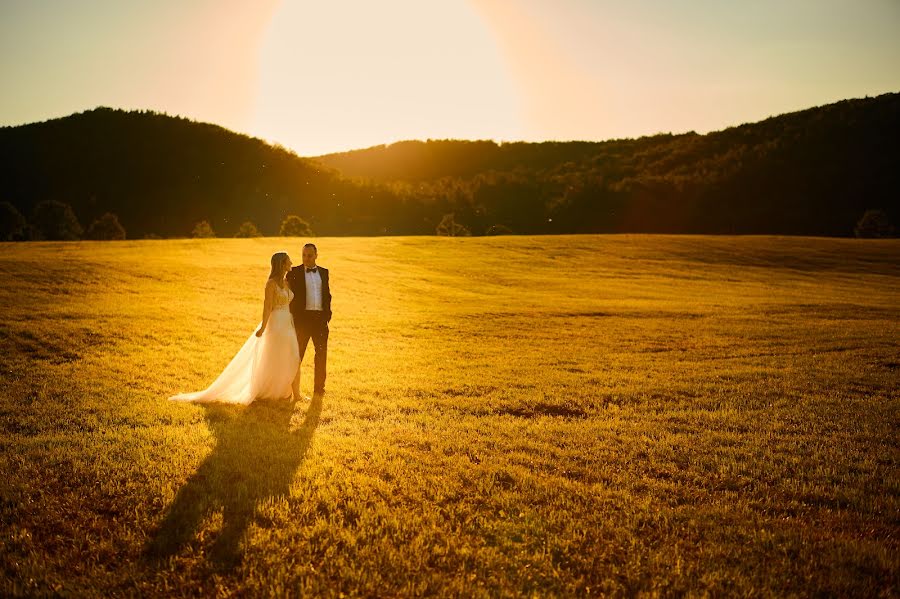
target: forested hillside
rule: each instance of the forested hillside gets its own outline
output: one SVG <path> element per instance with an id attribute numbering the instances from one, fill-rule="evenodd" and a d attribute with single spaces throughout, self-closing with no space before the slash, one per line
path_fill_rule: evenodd
<path id="1" fill-rule="evenodd" d="M 495 143 L 491 141 L 436 140 L 404 142 L 311 159 L 218 126 L 152 112 L 97 109 L 41 123 L 0 128 L 0 202 L 5 202 L 4 217 L 13 210 L 33 220 L 37 203 L 52 199 L 69 205 L 84 228 L 107 211 L 117 215 L 129 237 L 190 235 L 197 222 L 207 219 L 218 236 L 233 236 L 244 221 L 252 221 L 264 235 L 277 234 L 282 220 L 293 213 L 309 221 L 316 235 L 339 235 L 524 233 L 637 232 L 850 235 L 866 209 L 882 209 L 884 218 L 897 222 L 900 191 L 900 93 L 876 97 L 844 101 L 703 135 L 692 133 L 595 142 Z"/>
<path id="2" fill-rule="evenodd" d="M 320 157 L 320 161 L 347 176 L 393 184 L 411 195 L 430 198 L 456 213 L 457 220 L 474 226 L 474 230 L 500 222 L 519 232 L 615 232 L 779 233 L 848 236 L 866 208 L 882 209 L 896 220 L 900 192 L 900 94 L 887 94 L 874 98 L 844 101 L 703 135 L 692 133 L 597 142 L 494 143 L 489 141 L 428 140 L 406 142 Z"/>

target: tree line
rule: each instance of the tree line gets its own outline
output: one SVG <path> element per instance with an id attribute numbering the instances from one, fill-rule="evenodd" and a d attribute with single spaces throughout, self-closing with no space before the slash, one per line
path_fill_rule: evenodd
<path id="1" fill-rule="evenodd" d="M 37 204 L 31 220 L 26 219 L 10 202 L 0 202 L 0 241 L 70 241 L 83 239 L 92 240 L 126 240 L 126 232 L 115 214 L 107 212 L 93 221 L 85 231 L 69 204 L 52 200 L 45 200 Z M 289 215 L 282 222 L 279 228 L 278 236 L 301 237 L 315 236 L 307 221 L 296 215 Z M 195 224 L 189 236 L 195 238 L 211 238 L 219 237 L 209 221 L 204 220 Z M 233 236 L 237 238 L 248 238 L 263 236 L 253 221 L 244 221 Z M 160 238 L 153 234 L 146 234 L 144 238 Z"/>
<path id="2" fill-rule="evenodd" d="M 30 234 L 46 235 L 38 224 L 48 202 L 67 204 L 79 223 L 91 223 L 78 236 L 109 235 L 114 219 L 130 238 L 192 236 L 203 220 L 218 235 L 277 235 L 288 215 L 301 215 L 318 235 L 453 235 L 643 232 L 674 233 L 757 233 L 819 235 L 893 235 L 900 195 L 900 93 L 849 100 L 706 134 L 666 134 L 601 142 L 496 143 L 491 141 L 436 140 L 413 141 L 306 159 L 286 149 L 212 125 L 150 111 L 126 111 L 102 108 L 44 122 L 0 129 L 0 196 L 3 222 L 26 214 Z"/>

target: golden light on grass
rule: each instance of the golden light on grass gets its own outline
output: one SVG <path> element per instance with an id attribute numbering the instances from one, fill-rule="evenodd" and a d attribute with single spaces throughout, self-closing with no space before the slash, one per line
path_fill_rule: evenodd
<path id="1" fill-rule="evenodd" d="M 623 236 L 317 239 L 321 263 L 331 268 L 335 317 L 331 324 L 329 390 L 321 405 L 263 402 L 246 409 L 175 404 L 165 399 L 175 391 L 202 388 L 225 365 L 258 319 L 260 295 L 272 250 L 299 250 L 300 241 L 287 239 L 146 241 L 6 244 L 0 247 L 0 350 L 0 471 L 0 593 L 65 594 L 270 593 L 397 595 L 425 594 L 482 596 L 652 593 L 871 595 L 896 586 L 897 441 L 900 277 L 896 240 Z"/>

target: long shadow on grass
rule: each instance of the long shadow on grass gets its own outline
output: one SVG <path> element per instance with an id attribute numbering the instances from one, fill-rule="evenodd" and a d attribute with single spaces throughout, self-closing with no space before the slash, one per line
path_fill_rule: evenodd
<path id="1" fill-rule="evenodd" d="M 304 421 L 298 426 L 291 424 L 294 407 L 294 401 L 257 401 L 246 407 L 206 404 L 206 419 L 216 438 L 215 448 L 177 494 L 158 530 L 146 546 L 145 557 L 152 561 L 160 561 L 176 553 L 187 543 L 196 537 L 205 519 L 216 510 L 222 509 L 223 523 L 213 542 L 209 556 L 216 566 L 227 569 L 237 565 L 241 560 L 240 542 L 255 513 L 256 504 L 268 498 L 287 495 L 295 473 L 306 456 L 321 414 L 322 398 L 316 394 L 307 410 Z"/>

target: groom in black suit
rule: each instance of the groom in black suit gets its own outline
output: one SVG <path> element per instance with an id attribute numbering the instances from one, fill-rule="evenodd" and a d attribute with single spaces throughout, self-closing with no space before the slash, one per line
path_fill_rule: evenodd
<path id="1" fill-rule="evenodd" d="M 303 265 L 291 269 L 286 278 L 294 294 L 290 307 L 293 318 L 299 346 L 301 364 L 310 338 L 312 339 L 315 351 L 314 366 L 314 393 L 322 395 L 325 391 L 328 327 L 332 315 L 331 308 L 331 298 L 328 270 L 316 264 L 317 248 L 313 243 L 306 243 L 302 251 Z M 300 367 L 292 384 L 295 399 L 299 397 Z"/>

